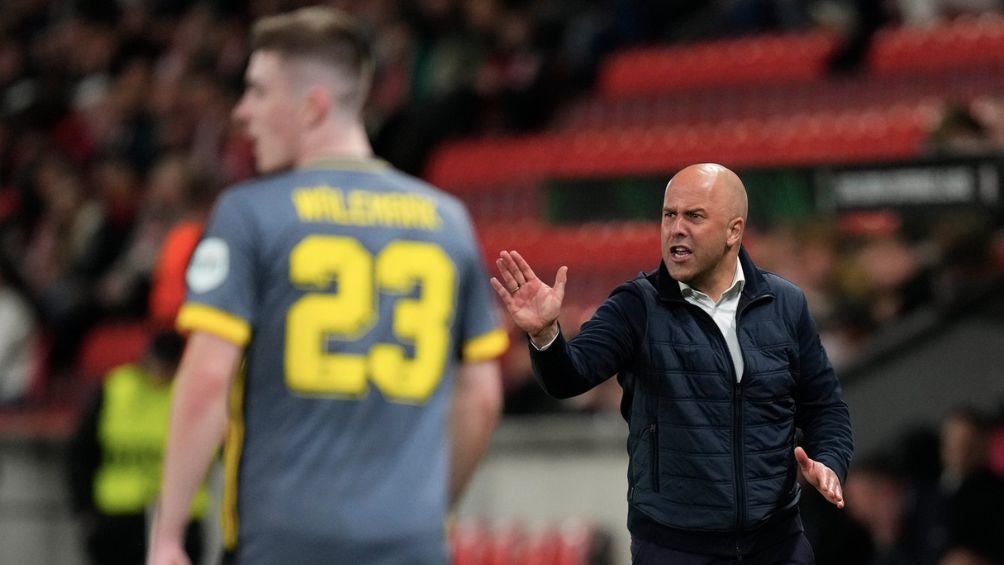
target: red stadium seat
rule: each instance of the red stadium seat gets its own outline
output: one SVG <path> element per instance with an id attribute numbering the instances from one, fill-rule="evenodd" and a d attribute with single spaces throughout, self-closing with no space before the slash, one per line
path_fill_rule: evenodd
<path id="1" fill-rule="evenodd" d="M 451 565 L 587 565 L 592 562 L 592 546 L 597 529 L 587 521 L 572 518 L 528 529 L 521 521 L 508 521 L 491 527 L 478 520 L 456 524 L 450 531 Z"/>
<path id="2" fill-rule="evenodd" d="M 92 328 L 83 341 L 77 361 L 76 368 L 81 377 L 90 381 L 99 381 L 114 367 L 122 364 L 136 362 L 141 358 L 152 336 L 152 330 L 145 322 L 107 322 Z"/>
<path id="3" fill-rule="evenodd" d="M 619 97 L 670 92 L 701 87 L 716 87 L 732 85 L 750 85 L 811 80 L 824 75 L 827 60 L 838 44 L 838 36 L 828 31 L 814 31 L 809 33 L 774 36 L 759 36 L 682 46 L 654 47 L 631 49 L 613 55 L 603 64 L 598 81 L 599 93 L 605 97 Z"/>
<path id="4" fill-rule="evenodd" d="M 932 26 L 918 27 L 900 27 L 881 30 L 875 36 L 868 60 L 869 70 L 875 74 L 889 74 L 940 71 L 979 67 L 1004 67 L 1004 15 L 988 13 L 977 16 L 961 17 L 953 21 Z"/>
<path id="5" fill-rule="evenodd" d="M 439 152 L 429 173 L 431 181 L 461 195 L 493 190 L 506 184 L 539 182 L 549 178 L 591 178 L 631 174 L 663 173 L 693 162 L 712 161 L 727 163 L 731 166 L 803 165 L 910 158 L 920 154 L 925 138 L 937 117 L 941 104 L 936 98 L 908 103 L 857 108 L 852 110 L 785 114 L 691 125 L 615 128 L 509 138 L 504 140 L 473 140 L 463 145 L 455 144 Z"/>

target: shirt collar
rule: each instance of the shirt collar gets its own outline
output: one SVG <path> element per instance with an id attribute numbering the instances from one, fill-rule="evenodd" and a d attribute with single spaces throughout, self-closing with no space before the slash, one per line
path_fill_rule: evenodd
<path id="1" fill-rule="evenodd" d="M 327 157 L 311 161 L 297 168 L 302 170 L 321 169 L 331 169 L 361 172 L 372 172 L 381 171 L 390 167 L 388 162 L 375 157 L 336 156 L 338 157 Z"/>
<path id="2" fill-rule="evenodd" d="M 732 284 L 721 296 L 724 297 L 732 295 L 733 293 L 737 295 L 741 294 L 745 286 L 746 278 L 742 266 L 741 261 L 736 260 L 736 269 Z M 697 294 L 706 296 L 705 294 L 695 289 L 683 282 L 677 280 L 682 296 L 687 297 L 691 297 Z"/>

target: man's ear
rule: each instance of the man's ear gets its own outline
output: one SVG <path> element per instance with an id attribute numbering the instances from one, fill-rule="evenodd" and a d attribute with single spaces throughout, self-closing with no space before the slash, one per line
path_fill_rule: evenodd
<path id="1" fill-rule="evenodd" d="M 308 90 L 305 96 L 303 115 L 305 125 L 310 126 L 315 126 L 327 119 L 332 111 L 333 100 L 329 90 L 318 86 L 312 86 Z"/>
<path id="2" fill-rule="evenodd" d="M 727 242 L 730 246 L 737 245 L 742 239 L 745 223 L 742 217 L 735 217 L 730 223 L 728 227 Z"/>

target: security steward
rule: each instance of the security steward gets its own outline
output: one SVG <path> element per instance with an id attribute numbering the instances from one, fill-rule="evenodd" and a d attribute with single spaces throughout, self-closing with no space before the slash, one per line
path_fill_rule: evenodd
<path id="1" fill-rule="evenodd" d="M 154 335 L 142 359 L 137 362 L 116 367 L 110 371 L 84 413 L 70 444 L 68 459 L 68 477 L 74 510 L 79 517 L 90 563 L 97 565 L 141 565 L 145 560 L 148 526 L 147 515 L 156 499 L 161 477 L 163 449 L 168 429 L 173 377 L 179 364 L 184 342 L 183 337 L 172 331 L 164 331 Z M 208 505 L 208 492 L 204 484 L 194 502 L 186 537 L 186 551 L 194 563 L 198 563 L 203 547 L 202 519 Z"/>

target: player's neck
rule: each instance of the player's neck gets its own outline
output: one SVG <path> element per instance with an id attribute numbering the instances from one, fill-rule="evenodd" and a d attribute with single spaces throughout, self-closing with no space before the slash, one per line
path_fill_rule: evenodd
<path id="1" fill-rule="evenodd" d="M 343 125 L 337 128 L 331 127 L 314 132 L 305 139 L 302 153 L 296 164 L 298 168 L 308 167 L 321 162 L 336 160 L 365 160 L 373 157 L 371 145 L 361 124 Z"/>

